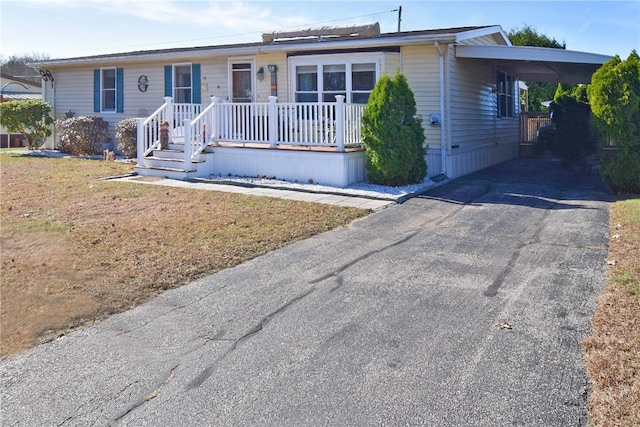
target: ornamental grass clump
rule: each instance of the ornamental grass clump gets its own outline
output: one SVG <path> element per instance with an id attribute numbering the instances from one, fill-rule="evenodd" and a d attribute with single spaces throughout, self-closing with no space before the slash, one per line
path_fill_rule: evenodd
<path id="1" fill-rule="evenodd" d="M 422 120 L 417 114 L 415 98 L 403 74 L 397 73 L 393 79 L 389 76 L 382 76 L 374 88 L 370 96 L 362 118 L 363 126 L 362 132 L 364 144 L 366 148 L 368 179 L 371 183 L 392 186 L 399 186 L 422 182 L 427 175 L 427 165 L 424 157 L 426 148 L 424 144 L 425 138 Z"/>
<path id="2" fill-rule="evenodd" d="M 137 120 L 134 118 L 129 118 L 122 120 L 116 124 L 116 132 L 115 136 L 118 143 L 117 148 L 126 158 L 135 158 L 137 154 Z"/>
<path id="3" fill-rule="evenodd" d="M 58 133 L 59 143 L 59 149 L 61 152 L 73 155 L 94 155 L 102 153 L 102 144 L 111 140 L 108 130 L 108 123 L 100 117 L 74 117 L 63 120 L 56 121 L 56 129 Z"/>

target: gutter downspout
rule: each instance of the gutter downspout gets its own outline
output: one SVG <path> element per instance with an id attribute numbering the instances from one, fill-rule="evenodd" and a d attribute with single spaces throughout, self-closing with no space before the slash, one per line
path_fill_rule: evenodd
<path id="1" fill-rule="evenodd" d="M 438 41 L 434 41 L 434 46 L 438 53 L 439 57 L 439 71 L 440 77 L 439 81 L 440 85 L 439 91 L 440 97 L 440 108 L 441 150 L 441 174 L 446 176 L 447 172 L 447 163 L 446 159 L 447 151 L 446 124 L 447 120 L 445 120 L 444 91 L 445 86 L 444 81 L 444 57 Z"/>

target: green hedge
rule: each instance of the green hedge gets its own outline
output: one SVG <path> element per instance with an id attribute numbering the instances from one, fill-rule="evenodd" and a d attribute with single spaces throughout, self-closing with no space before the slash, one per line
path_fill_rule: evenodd
<path id="1" fill-rule="evenodd" d="M 616 193 L 640 193 L 640 58 L 634 50 L 629 56 L 626 61 L 622 61 L 618 56 L 604 64 L 593 76 L 588 91 L 593 117 L 594 124 L 601 146 L 607 149 L 602 151 L 599 161 L 600 171 L 604 181 Z"/>

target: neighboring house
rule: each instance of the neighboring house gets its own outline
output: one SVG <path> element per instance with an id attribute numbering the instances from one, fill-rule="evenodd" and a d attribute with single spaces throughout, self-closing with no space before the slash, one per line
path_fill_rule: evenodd
<path id="1" fill-rule="evenodd" d="M 416 97 L 418 114 L 422 116 L 428 150 L 426 156 L 429 176 L 444 175 L 452 179 L 518 156 L 520 139 L 520 90 L 526 89 L 518 80 L 589 83 L 592 73 L 611 57 L 601 55 L 546 48 L 514 47 L 500 26 L 470 27 L 380 34 L 378 23 L 286 33 L 263 34 L 263 42 L 243 44 L 157 50 L 43 61 L 31 65 L 41 72 L 50 72 L 56 85 L 43 84 L 44 99 L 53 105 L 56 119 L 63 119 L 68 111 L 81 115 L 99 115 L 110 122 L 112 133 L 118 121 L 130 117 L 140 117 L 138 140 L 138 173 L 183 178 L 191 176 L 226 175 L 266 176 L 343 186 L 366 179 L 365 157 L 360 138 L 360 118 L 370 92 L 382 74 L 404 73 Z M 160 150 L 160 122 L 169 122 L 170 150 Z M 55 137 L 48 142 L 55 148 Z"/>
<path id="2" fill-rule="evenodd" d="M 41 99 L 41 84 L 32 81 L 2 73 L 0 73 L 0 102 L 14 100 Z M 16 147 L 26 146 L 26 140 L 23 140 L 23 136 L 18 134 L 9 134 L 5 127 L 0 126 L 0 148 L 6 148 L 11 146 Z"/>

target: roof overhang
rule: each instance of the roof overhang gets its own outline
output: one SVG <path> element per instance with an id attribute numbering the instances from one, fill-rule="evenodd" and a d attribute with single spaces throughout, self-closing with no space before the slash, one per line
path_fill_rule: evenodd
<path id="1" fill-rule="evenodd" d="M 592 74 L 603 64 L 613 58 L 605 55 L 549 48 L 522 46 L 478 46 L 456 45 L 456 58 L 480 59 L 491 61 L 502 69 L 515 75 L 517 79 L 527 81 L 566 83 L 590 83 Z"/>

